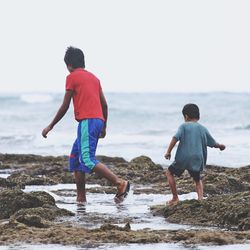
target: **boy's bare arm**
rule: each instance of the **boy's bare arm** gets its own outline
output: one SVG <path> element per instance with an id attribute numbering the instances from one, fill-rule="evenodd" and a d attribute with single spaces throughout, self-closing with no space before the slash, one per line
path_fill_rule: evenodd
<path id="1" fill-rule="evenodd" d="M 67 90 L 65 93 L 62 105 L 60 107 L 51 123 L 42 131 L 42 135 L 44 138 L 48 138 L 47 137 L 48 132 L 52 130 L 55 125 L 60 121 L 67 111 L 69 107 L 71 100 L 71 99 L 73 95 L 73 91 L 71 90 Z"/>
<path id="2" fill-rule="evenodd" d="M 224 144 L 216 143 L 214 147 L 215 148 L 219 148 L 222 152 L 226 147 Z"/>
<path id="3" fill-rule="evenodd" d="M 100 92 L 100 100 L 102 108 L 103 115 L 105 120 L 104 125 L 103 131 L 102 132 L 99 137 L 102 138 L 104 138 L 106 135 L 106 130 L 108 115 L 108 107 L 105 96 L 104 95 L 102 89 Z"/>
<path id="4" fill-rule="evenodd" d="M 174 137 L 173 137 L 170 143 L 166 153 L 165 156 L 166 159 L 170 159 L 171 157 L 171 152 L 177 142 L 177 139 Z"/>

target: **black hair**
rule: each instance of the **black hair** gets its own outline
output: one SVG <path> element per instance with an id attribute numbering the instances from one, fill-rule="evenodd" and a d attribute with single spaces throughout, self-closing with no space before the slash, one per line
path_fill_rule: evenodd
<path id="1" fill-rule="evenodd" d="M 73 68 L 75 69 L 78 68 L 85 68 L 85 61 L 84 54 L 81 49 L 70 46 L 70 47 L 67 48 L 64 58 L 64 61 L 67 66 L 69 65 Z"/>
<path id="2" fill-rule="evenodd" d="M 186 104 L 183 108 L 182 112 L 183 116 L 187 115 L 190 119 L 200 119 L 199 107 L 195 104 L 189 103 L 190 104 Z"/>

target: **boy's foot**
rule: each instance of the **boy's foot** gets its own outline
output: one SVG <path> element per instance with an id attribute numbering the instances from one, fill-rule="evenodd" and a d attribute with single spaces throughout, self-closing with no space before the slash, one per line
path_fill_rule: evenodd
<path id="1" fill-rule="evenodd" d="M 120 187 L 120 191 L 118 187 L 118 192 L 115 196 L 114 199 L 116 203 L 120 203 L 124 201 L 124 200 L 127 196 L 130 190 L 130 185 L 129 181 L 124 181 L 124 184 L 123 182 L 121 189 Z"/>
<path id="2" fill-rule="evenodd" d="M 179 199 L 173 199 L 171 200 L 166 202 L 166 205 L 169 207 L 171 207 L 178 204 L 179 203 Z"/>
<path id="3" fill-rule="evenodd" d="M 78 194 L 76 201 L 76 203 L 86 203 L 87 201 L 86 202 L 86 197 L 84 196 L 79 196 Z"/>
<path id="4" fill-rule="evenodd" d="M 86 205 L 87 203 L 87 201 L 76 201 L 76 204 L 79 205 Z"/>

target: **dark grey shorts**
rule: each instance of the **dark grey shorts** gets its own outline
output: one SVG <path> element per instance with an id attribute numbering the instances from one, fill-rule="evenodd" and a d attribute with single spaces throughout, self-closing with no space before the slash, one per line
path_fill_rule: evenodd
<path id="1" fill-rule="evenodd" d="M 178 169 L 174 168 L 171 164 L 168 169 L 170 172 L 172 174 L 178 177 L 180 177 L 183 173 L 185 170 L 186 169 L 182 170 L 184 169 Z M 194 181 L 200 181 L 201 179 L 201 175 L 200 177 L 201 172 L 199 171 L 195 171 L 187 170 L 192 178 L 193 178 Z"/>

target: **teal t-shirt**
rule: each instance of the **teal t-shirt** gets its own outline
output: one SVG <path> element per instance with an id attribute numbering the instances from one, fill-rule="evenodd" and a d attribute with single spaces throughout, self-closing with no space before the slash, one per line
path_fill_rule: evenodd
<path id="1" fill-rule="evenodd" d="M 197 122 L 185 122 L 179 127 L 175 137 L 179 143 L 175 156 L 175 160 L 172 164 L 173 167 L 180 169 L 185 169 L 195 171 L 202 171 L 204 166 L 206 165 L 207 157 L 207 146 L 211 147 L 215 147 L 216 142 L 207 129 L 203 126 Z"/>

